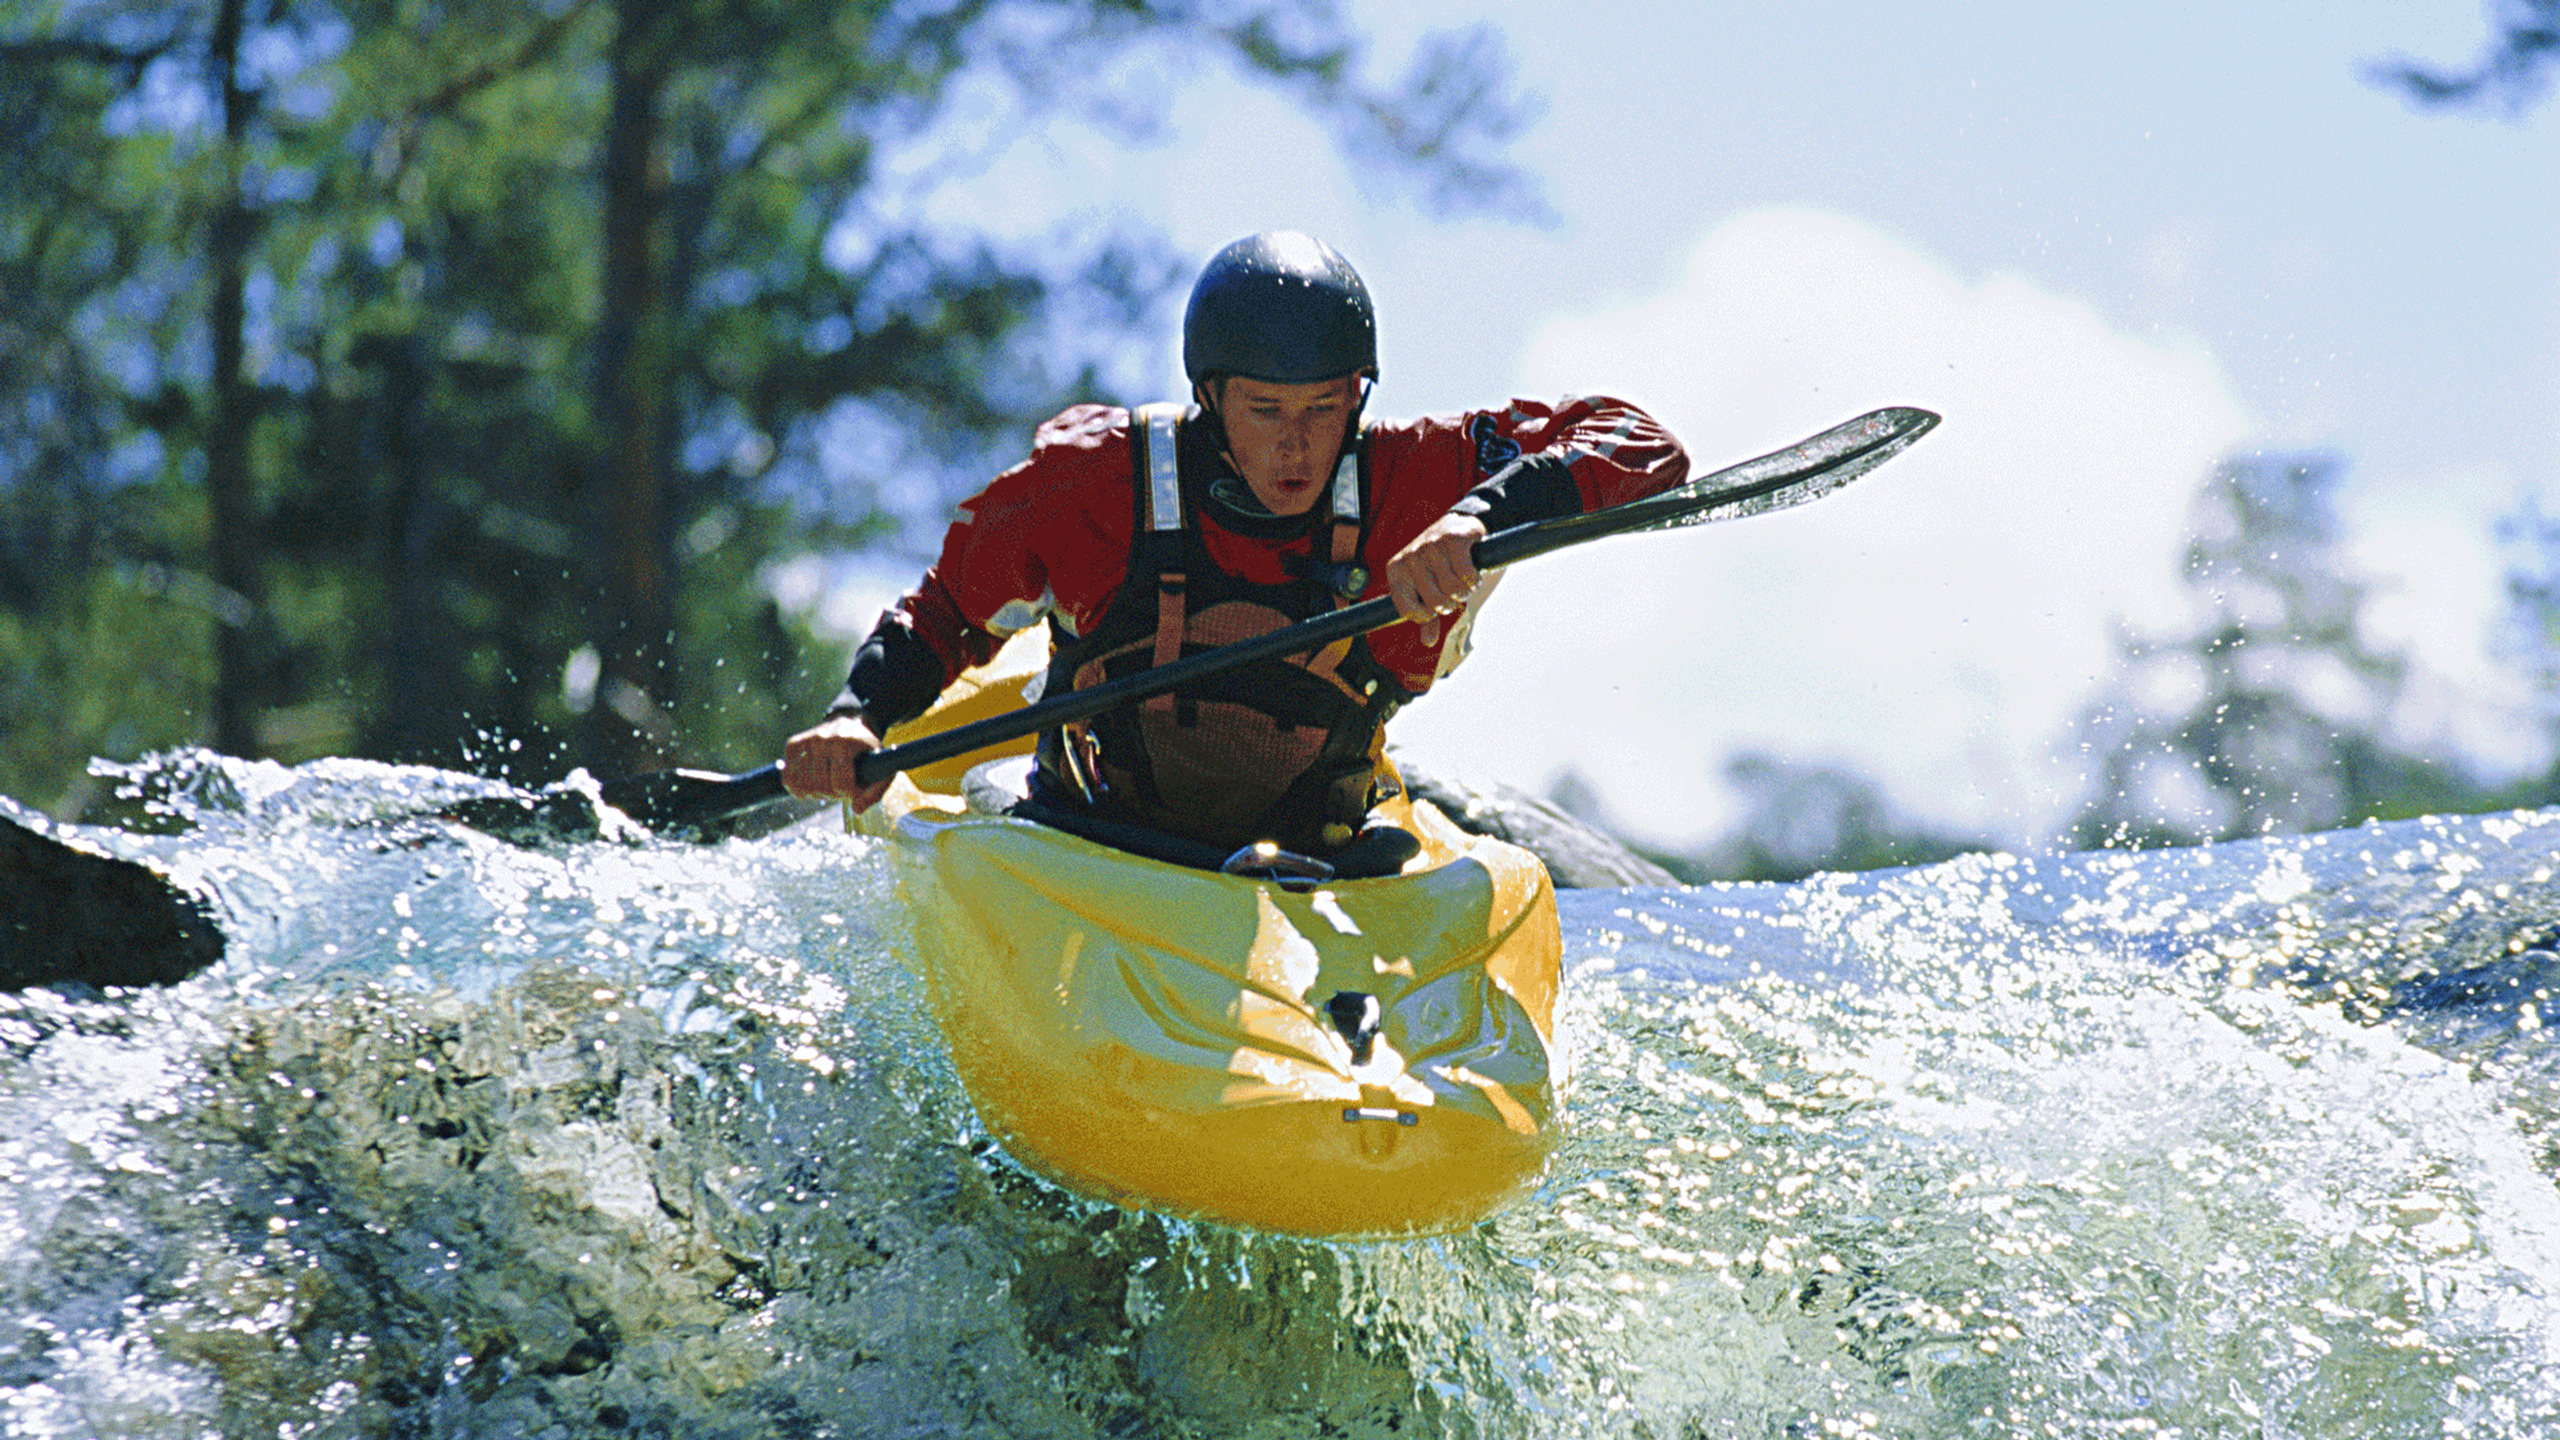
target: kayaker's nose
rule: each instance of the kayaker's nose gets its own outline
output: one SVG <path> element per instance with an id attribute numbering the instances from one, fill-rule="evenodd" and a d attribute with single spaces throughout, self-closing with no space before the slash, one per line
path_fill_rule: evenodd
<path id="1" fill-rule="evenodd" d="M 1366 992 L 1335 992 L 1325 1003 L 1325 1010 L 1333 1025 L 1350 1047 L 1352 1064 L 1356 1067 L 1369 1064 L 1382 1021 L 1382 1010 L 1376 997 Z"/>

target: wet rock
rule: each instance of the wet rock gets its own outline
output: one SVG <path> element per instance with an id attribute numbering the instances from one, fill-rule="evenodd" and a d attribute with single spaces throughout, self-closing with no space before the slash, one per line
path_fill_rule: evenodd
<path id="1" fill-rule="evenodd" d="M 1672 873 L 1628 848 L 1624 843 L 1544 800 L 1508 786 L 1480 786 L 1431 772 L 1400 753 L 1393 757 L 1412 794 L 1428 801 L 1464 830 L 1515 844 L 1541 858 L 1559 888 L 1618 888 L 1680 884 Z"/>
<path id="2" fill-rule="evenodd" d="M 0 811 L 0 989 L 17 990 L 36 985 L 82 983 L 104 987 L 172 984 L 196 973 L 222 957 L 225 940 L 208 905 L 150 867 L 105 854 L 59 834 L 40 818 Z"/>

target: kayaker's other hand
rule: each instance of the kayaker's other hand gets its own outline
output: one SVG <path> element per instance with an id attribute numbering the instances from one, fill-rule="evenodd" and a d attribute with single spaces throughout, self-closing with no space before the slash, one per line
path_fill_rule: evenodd
<path id="1" fill-rule="evenodd" d="M 791 737 L 785 745 L 782 769 L 783 786 L 793 795 L 807 798 L 848 800 L 858 813 L 876 805 L 889 787 L 886 779 L 865 786 L 857 780 L 856 765 L 862 755 L 881 748 L 881 741 L 859 717 L 839 714 Z"/>
<path id="2" fill-rule="evenodd" d="M 1386 571 L 1389 592 L 1400 615 L 1415 622 L 1424 646 L 1439 645 L 1442 618 L 1462 609 L 1481 580 L 1472 556 L 1473 547 L 1488 533 L 1480 518 L 1455 513 L 1442 516 L 1389 560 Z"/>

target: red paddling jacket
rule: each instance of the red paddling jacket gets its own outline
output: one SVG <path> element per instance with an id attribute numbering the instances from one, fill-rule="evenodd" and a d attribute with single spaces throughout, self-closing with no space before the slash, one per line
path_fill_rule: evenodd
<path id="1" fill-rule="evenodd" d="M 1385 592 L 1386 561 L 1443 514 L 1476 514 L 1490 533 L 1529 521 L 1621 504 L 1669 489 L 1687 476 L 1686 453 L 1656 421 L 1623 401 L 1591 397 L 1410 421 L 1370 422 L 1346 449 L 1327 497 L 1299 517 L 1264 511 L 1223 458 L 1213 422 L 1175 406 L 1070 408 L 1039 428 L 1032 455 L 963 504 L 936 563 L 863 642 L 832 714 L 859 714 L 877 735 L 922 712 L 962 670 L 990 659 L 1006 638 L 1046 618 L 1054 640 L 1047 689 L 1081 688 Z M 1464 642 L 1455 626 L 1427 647 L 1414 626 L 1400 624 L 1314 652 L 1247 666 L 1041 736 L 1043 798 L 1087 804 L 1106 816 L 1226 848 L 1262 839 L 1321 853 L 1348 840 L 1376 795 L 1384 721 L 1455 664 Z"/>

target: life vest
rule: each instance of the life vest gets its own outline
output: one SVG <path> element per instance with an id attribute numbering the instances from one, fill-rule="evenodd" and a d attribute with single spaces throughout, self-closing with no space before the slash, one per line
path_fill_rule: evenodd
<path id="1" fill-rule="evenodd" d="M 1309 653 L 1255 662 L 1042 734 L 1038 758 L 1047 796 L 1080 800 L 1101 815 L 1222 848 L 1270 840 L 1294 850 L 1324 853 L 1347 843 L 1394 779 L 1382 756 L 1384 722 L 1410 695 L 1356 635 Z M 1043 693 L 1065 693 L 1265 633 L 1358 599 L 1369 578 L 1360 564 L 1366 444 L 1344 447 L 1304 573 L 1282 584 L 1256 583 L 1214 566 L 1192 517 L 1181 454 L 1185 406 L 1163 403 L 1140 408 L 1130 425 L 1136 514 L 1128 576 L 1090 632 L 1062 640 L 1054 651 Z"/>

